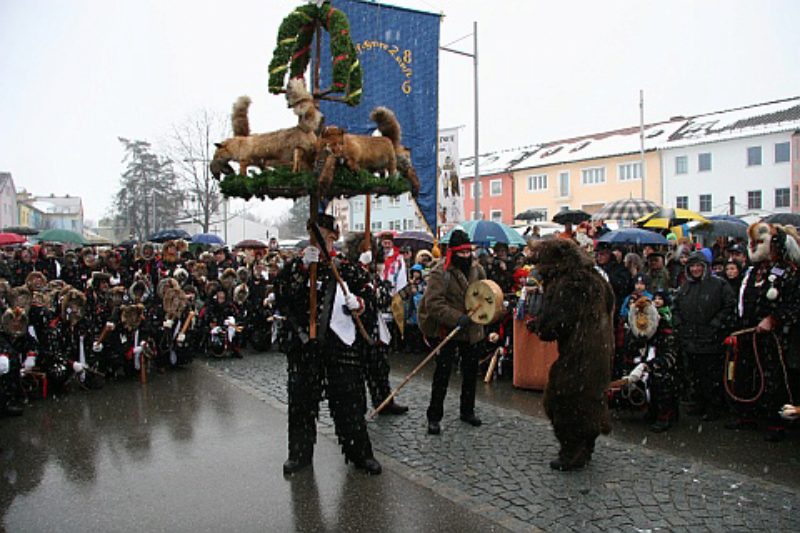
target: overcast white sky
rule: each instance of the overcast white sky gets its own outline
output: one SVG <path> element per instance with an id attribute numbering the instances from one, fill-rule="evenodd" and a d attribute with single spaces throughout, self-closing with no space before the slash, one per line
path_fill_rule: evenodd
<path id="1" fill-rule="evenodd" d="M 234 99 L 243 93 L 252 96 L 251 123 L 256 131 L 266 131 L 293 124 L 283 99 L 267 93 L 267 70 L 280 20 L 301 2 L 282 0 L 0 0 L 0 170 L 12 172 L 17 187 L 39 194 L 70 194 L 82 196 L 87 217 L 96 220 L 108 212 L 123 166 L 118 136 L 164 143 L 171 127 L 204 108 L 227 115 Z M 442 13 L 441 45 L 471 33 L 473 20 L 478 22 L 479 43 L 481 152 L 638 124 L 638 89 L 645 90 L 645 121 L 665 119 L 673 115 L 699 113 L 800 95 L 800 31 L 800 2 L 789 0 L 558 1 L 396 0 L 395 5 Z M 472 63 L 467 57 L 441 53 L 439 127 L 463 125 L 461 155 L 473 153 Z M 287 207 L 250 203 L 261 215 L 269 215 Z M 454 46 L 471 52 L 471 37 Z"/>

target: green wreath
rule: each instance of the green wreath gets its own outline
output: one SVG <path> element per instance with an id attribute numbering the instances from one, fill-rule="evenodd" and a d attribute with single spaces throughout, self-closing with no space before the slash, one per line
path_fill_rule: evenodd
<path id="1" fill-rule="evenodd" d="M 278 94 L 284 89 L 286 72 L 289 71 L 290 78 L 303 77 L 311 56 L 311 46 L 317 21 L 329 33 L 331 54 L 333 61 L 333 84 L 334 92 L 343 93 L 345 102 L 353 107 L 359 103 L 362 93 L 362 69 L 357 58 L 357 53 L 351 38 L 347 16 L 341 10 L 332 7 L 327 1 L 320 7 L 309 4 L 298 7 L 282 21 L 278 33 L 277 42 L 269 68 L 269 91 L 274 94 Z"/>
<path id="2" fill-rule="evenodd" d="M 277 167 L 258 173 L 252 173 L 247 176 L 235 174 L 225 176 L 220 182 L 220 192 L 227 198 L 235 197 L 248 200 L 254 197 L 261 199 L 268 198 L 297 198 L 317 191 L 319 178 L 310 172 L 301 172 L 295 173 L 284 167 Z M 407 180 L 399 174 L 382 177 L 376 176 L 364 170 L 353 172 L 345 167 L 337 166 L 331 188 L 327 194 L 332 197 L 339 196 L 349 197 L 368 193 L 378 196 L 397 196 L 409 191 L 410 187 Z"/>

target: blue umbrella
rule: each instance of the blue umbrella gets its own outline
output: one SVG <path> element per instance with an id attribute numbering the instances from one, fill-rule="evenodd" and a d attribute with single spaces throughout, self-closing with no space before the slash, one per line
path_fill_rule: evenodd
<path id="1" fill-rule="evenodd" d="M 502 243 L 519 246 L 526 246 L 526 241 L 514 229 L 504 224 L 496 222 L 484 220 L 470 221 L 462 223 L 460 226 L 468 235 L 472 244 L 490 246 L 496 243 Z M 441 240 L 442 243 L 448 243 L 453 230 L 451 230 Z"/>
<path id="2" fill-rule="evenodd" d="M 200 233 L 193 236 L 191 240 L 191 244 L 216 245 L 224 245 L 225 243 L 223 239 L 219 236 L 215 234 L 205 233 Z"/>
<path id="3" fill-rule="evenodd" d="M 660 234 L 648 230 L 637 228 L 622 228 L 624 229 L 615 230 L 605 234 L 598 239 L 598 243 L 621 244 L 648 245 L 668 245 L 668 240 Z"/>

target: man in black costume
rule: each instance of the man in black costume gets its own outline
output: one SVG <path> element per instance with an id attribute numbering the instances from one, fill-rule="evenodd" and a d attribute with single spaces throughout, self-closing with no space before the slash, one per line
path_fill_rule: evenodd
<path id="1" fill-rule="evenodd" d="M 323 392 L 328 401 L 337 436 L 347 461 L 373 475 L 381 474 L 381 465 L 374 459 L 365 419 L 366 405 L 363 370 L 361 364 L 358 334 L 350 314 L 363 312 L 363 301 L 359 296 L 365 289 L 367 278 L 349 263 L 340 264 L 340 273 L 348 288 L 345 292 L 338 286 L 329 262 L 337 261 L 332 245 L 340 235 L 333 216 L 323 214 L 318 216 L 318 224 L 324 241 L 323 246 L 329 256 L 321 261 L 317 247 L 306 247 L 301 257 L 286 265 L 276 281 L 276 304 L 291 331 L 287 352 L 288 368 L 288 423 L 289 457 L 283 466 L 284 474 L 292 474 L 311 464 L 316 436 L 316 421 Z M 310 336 L 309 277 L 313 263 L 317 263 L 316 338 Z"/>

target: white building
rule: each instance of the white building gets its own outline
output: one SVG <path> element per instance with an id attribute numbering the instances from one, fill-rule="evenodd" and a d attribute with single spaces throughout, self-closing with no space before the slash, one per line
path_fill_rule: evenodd
<path id="1" fill-rule="evenodd" d="M 800 181 L 800 97 L 691 117 L 660 148 L 664 205 L 686 208 L 705 214 L 729 214 L 742 215 L 800 211 L 798 200 L 798 185 Z"/>
<path id="2" fill-rule="evenodd" d="M 0 172 L 0 230 L 4 227 L 15 226 L 18 224 L 18 216 L 17 197 L 14 182 L 10 172 Z"/>
<path id="3" fill-rule="evenodd" d="M 410 193 L 405 193 L 396 197 L 384 196 L 372 196 L 372 206 L 370 214 L 371 222 L 371 231 L 375 233 L 387 230 L 393 230 L 399 232 L 410 230 L 423 230 L 425 226 L 418 213 Z M 352 231 L 364 231 L 364 224 L 366 211 L 365 206 L 366 196 L 358 196 L 350 199 L 350 220 Z"/>

